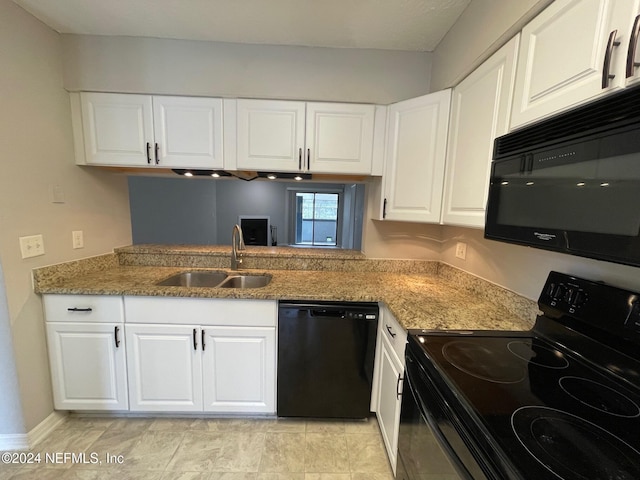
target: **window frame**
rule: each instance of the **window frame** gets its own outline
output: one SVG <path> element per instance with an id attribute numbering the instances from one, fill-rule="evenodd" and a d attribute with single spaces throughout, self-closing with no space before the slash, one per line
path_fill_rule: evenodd
<path id="1" fill-rule="evenodd" d="M 342 236 L 344 212 L 344 187 L 328 188 L 306 188 L 302 186 L 298 187 L 287 187 L 287 199 L 286 203 L 287 209 L 287 240 L 289 245 L 296 247 L 342 249 Z M 325 194 L 338 194 L 338 207 L 336 223 L 336 245 L 326 245 L 306 244 L 296 243 L 296 195 L 299 193 Z"/>

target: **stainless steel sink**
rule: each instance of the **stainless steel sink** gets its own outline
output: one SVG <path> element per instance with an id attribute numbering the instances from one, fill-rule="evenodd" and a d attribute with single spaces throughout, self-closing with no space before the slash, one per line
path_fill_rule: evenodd
<path id="1" fill-rule="evenodd" d="M 221 288 L 239 288 L 243 289 L 248 288 L 259 288 L 264 287 L 270 283 L 271 279 L 271 275 L 235 275 L 227 278 L 223 283 L 218 286 Z"/>
<path id="2" fill-rule="evenodd" d="M 216 288 L 260 288 L 268 285 L 271 280 L 271 275 L 266 275 L 234 274 L 231 276 L 224 272 L 218 271 L 189 271 L 174 275 L 155 284 L 159 286 L 201 287 Z"/>
<path id="3" fill-rule="evenodd" d="M 171 286 L 194 287 L 216 287 L 222 283 L 228 276 L 225 272 L 215 271 L 191 271 L 177 274 L 157 283 L 158 286 Z"/>

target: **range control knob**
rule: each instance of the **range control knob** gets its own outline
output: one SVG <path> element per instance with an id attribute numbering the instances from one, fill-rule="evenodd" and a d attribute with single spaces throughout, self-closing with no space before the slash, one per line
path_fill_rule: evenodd
<path id="1" fill-rule="evenodd" d="M 587 294 L 582 289 L 578 289 L 575 293 L 573 300 L 573 305 L 576 307 L 580 307 L 584 305 L 587 302 L 588 298 Z"/>

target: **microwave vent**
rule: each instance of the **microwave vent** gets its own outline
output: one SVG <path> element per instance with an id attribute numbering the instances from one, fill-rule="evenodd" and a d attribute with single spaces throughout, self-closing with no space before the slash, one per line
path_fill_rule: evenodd
<path id="1" fill-rule="evenodd" d="M 552 145 L 561 141 L 578 138 L 626 125 L 640 122 L 640 87 L 634 87 L 610 95 L 602 99 L 571 110 L 522 128 L 496 139 L 494 147 L 494 160 L 526 152 L 536 148 Z"/>

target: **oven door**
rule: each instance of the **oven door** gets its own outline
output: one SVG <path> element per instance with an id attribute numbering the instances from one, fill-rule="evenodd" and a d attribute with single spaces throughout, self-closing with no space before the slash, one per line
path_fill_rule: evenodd
<path id="1" fill-rule="evenodd" d="M 396 480 L 421 480 L 425 478 L 436 478 L 444 480 L 483 480 L 487 479 L 453 426 L 444 403 L 413 355 L 409 347 L 405 355 L 406 365 L 398 445 L 398 460 Z"/>

